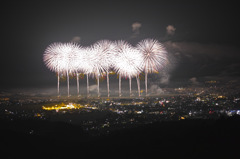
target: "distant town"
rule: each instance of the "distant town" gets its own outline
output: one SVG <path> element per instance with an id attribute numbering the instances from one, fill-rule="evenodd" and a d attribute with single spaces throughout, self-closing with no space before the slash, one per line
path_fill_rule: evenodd
<path id="1" fill-rule="evenodd" d="M 170 88 L 163 88 L 164 93 L 157 96 L 123 98 L 125 97 L 113 97 L 109 98 L 105 97 L 65 97 L 29 96 L 0 96 L 0 113 L 2 119 L 6 119 L 11 121 L 23 119 L 23 120 L 28 119 L 54 121 L 59 121 L 81 126 L 85 132 L 94 135 L 108 134 L 119 129 L 131 128 L 156 122 L 195 119 L 218 119 L 221 117 L 227 117 L 236 115 L 240 115 L 240 94 L 236 88 L 227 85 L 221 86 L 216 86 L 216 82 L 212 81 L 207 81 L 205 87 Z M 29 130 L 29 133 L 38 133 L 36 130 Z"/>

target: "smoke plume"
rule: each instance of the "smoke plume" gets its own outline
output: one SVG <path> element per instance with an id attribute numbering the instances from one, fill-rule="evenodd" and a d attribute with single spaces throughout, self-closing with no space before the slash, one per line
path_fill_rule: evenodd
<path id="1" fill-rule="evenodd" d="M 141 34 L 140 33 L 140 29 L 142 25 L 141 23 L 137 22 L 136 22 L 132 24 L 132 30 L 134 34 L 135 35 Z"/>
<path id="2" fill-rule="evenodd" d="M 169 25 L 166 27 L 166 31 L 167 35 L 170 35 L 171 36 L 175 34 L 176 29 L 173 25 Z"/>

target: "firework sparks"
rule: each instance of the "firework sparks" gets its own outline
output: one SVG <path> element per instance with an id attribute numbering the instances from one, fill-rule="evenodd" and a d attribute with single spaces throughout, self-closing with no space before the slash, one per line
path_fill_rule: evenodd
<path id="1" fill-rule="evenodd" d="M 119 80 L 121 80 L 121 77 L 125 77 L 129 78 L 130 96 L 131 94 L 131 78 L 137 76 L 142 70 L 141 63 L 143 59 L 142 60 L 142 56 L 137 49 L 136 49 L 126 42 L 124 41 L 118 41 L 117 44 L 116 51 L 115 64 L 114 66 L 116 71 L 119 75 Z M 121 95 L 121 81 L 119 81 L 119 95 Z"/>
<path id="2" fill-rule="evenodd" d="M 79 75 L 80 73 L 84 73 L 86 70 L 86 60 L 84 60 L 86 57 L 85 49 L 79 46 L 79 48 L 77 50 L 73 52 L 71 65 L 73 69 L 72 71 L 76 73 L 77 83 L 77 92 L 78 96 L 80 95 L 79 92 L 80 92 L 79 87 Z"/>
<path id="3" fill-rule="evenodd" d="M 161 43 L 160 44 L 157 40 L 151 39 L 146 39 L 138 43 L 137 47 L 140 52 L 142 53 L 143 57 L 143 61 L 142 66 L 143 64 L 143 69 L 145 72 L 145 82 L 146 96 L 147 94 L 147 77 L 148 73 L 152 73 L 159 70 L 161 67 L 162 69 L 167 60 L 167 53 Z"/>
<path id="4" fill-rule="evenodd" d="M 50 45 L 49 45 L 45 51 L 44 55 L 43 56 L 43 60 L 48 68 L 52 71 L 57 72 L 58 76 L 58 86 L 57 84 L 58 96 L 59 94 L 59 78 L 60 80 L 59 76 L 60 72 L 62 72 L 64 69 L 64 64 L 63 66 L 64 62 L 62 61 L 64 61 L 62 54 L 62 50 L 60 49 L 62 45 L 62 43 L 54 43 Z"/>
<path id="5" fill-rule="evenodd" d="M 44 54 L 43 59 L 47 67 L 52 71 L 54 71 L 58 73 L 58 95 L 59 93 L 59 72 L 66 73 L 67 77 L 68 91 L 68 97 L 69 95 L 69 72 L 73 72 L 76 68 L 74 64 L 74 62 L 72 62 L 77 52 L 79 52 L 80 48 L 80 46 L 74 43 L 53 43 L 47 48 Z"/>
<path id="6" fill-rule="evenodd" d="M 59 74 L 66 74 L 67 78 L 68 90 L 68 97 L 69 95 L 69 74 L 75 73 L 77 77 L 77 90 L 79 96 L 79 73 L 87 75 L 87 95 L 89 95 L 89 75 L 97 78 L 98 84 L 98 96 L 100 96 L 99 85 L 99 77 L 106 73 L 107 78 L 107 82 L 108 96 L 109 98 L 109 73 L 112 69 L 119 74 L 119 95 L 121 95 L 121 77 L 129 78 L 130 96 L 131 94 L 131 78 L 136 77 L 138 87 L 139 97 L 140 95 L 140 84 L 139 75 L 143 70 L 145 73 L 145 79 L 146 95 L 147 93 L 147 77 L 148 73 L 153 73 L 157 71 L 163 67 L 167 60 L 167 55 L 165 50 L 163 46 L 156 40 L 151 39 L 147 39 L 138 43 L 137 47 L 133 47 L 128 42 L 122 41 L 112 42 L 108 40 L 102 40 L 97 42 L 91 46 L 83 48 L 79 45 L 74 43 L 54 43 L 48 46 L 43 56 L 43 60 L 48 68 L 53 71 L 58 73 L 58 96 L 59 94 Z"/>
<path id="7" fill-rule="evenodd" d="M 98 84 L 98 96 L 100 96 L 99 91 L 99 77 L 101 74 L 106 72 L 107 78 L 107 82 L 108 98 L 109 96 L 109 71 L 112 65 L 112 60 L 114 52 L 115 46 L 111 41 L 107 40 L 103 40 L 96 42 L 92 47 L 93 52 L 94 50 L 95 57 L 97 57 L 97 59 L 95 63 L 96 76 Z"/>

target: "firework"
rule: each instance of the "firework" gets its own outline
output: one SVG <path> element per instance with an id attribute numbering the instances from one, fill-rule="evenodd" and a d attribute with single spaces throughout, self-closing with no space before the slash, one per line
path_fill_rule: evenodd
<path id="1" fill-rule="evenodd" d="M 45 51 L 43 59 L 47 67 L 52 71 L 54 71 L 58 73 L 58 95 L 59 93 L 59 72 L 66 73 L 67 77 L 68 93 L 68 97 L 69 95 L 69 72 L 71 72 L 75 70 L 76 69 L 72 62 L 76 54 L 76 52 L 79 52 L 80 48 L 77 44 L 71 43 L 53 43 Z"/>
<path id="2" fill-rule="evenodd" d="M 63 62 L 62 56 L 62 52 L 60 48 L 61 48 L 62 43 L 54 43 L 50 45 L 49 45 L 45 51 L 44 55 L 43 56 L 43 60 L 48 68 L 52 71 L 57 72 L 58 76 L 58 86 L 57 84 L 58 96 L 59 94 L 59 77 L 60 71 L 61 73 L 64 69 L 64 66 L 60 64 L 64 63 Z"/>
<path id="3" fill-rule="evenodd" d="M 121 95 L 121 77 L 125 77 L 129 78 L 130 96 L 131 94 L 131 78 L 138 75 L 142 70 L 141 64 L 142 60 L 142 56 L 137 49 L 131 46 L 131 45 L 124 41 L 118 41 L 116 47 L 116 51 L 115 64 L 114 66 L 115 70 L 119 75 L 119 95 Z"/>
<path id="4" fill-rule="evenodd" d="M 96 75 L 98 83 L 98 96 L 100 96 L 99 93 L 99 77 L 102 73 L 106 73 L 107 77 L 107 83 L 108 97 L 110 96 L 109 91 L 109 72 L 112 65 L 112 60 L 114 57 L 114 53 L 115 47 L 114 43 L 108 40 L 103 40 L 96 42 L 92 47 L 92 48 L 95 53 L 95 55 L 97 58 L 95 65 L 96 71 Z"/>
<path id="5" fill-rule="evenodd" d="M 62 52 L 64 56 L 63 58 L 65 62 L 65 67 L 64 71 L 66 72 L 67 76 L 68 93 L 68 97 L 70 96 L 69 93 L 69 73 L 74 72 L 78 69 L 78 67 L 77 69 L 74 62 L 71 62 L 75 60 L 72 60 L 76 58 L 76 54 L 80 51 L 80 49 L 79 45 L 78 45 L 74 43 L 64 43 L 62 47 Z"/>
<path id="6" fill-rule="evenodd" d="M 84 62 L 84 66 L 83 71 L 85 75 L 86 73 L 87 83 L 87 96 L 89 96 L 89 75 L 93 75 L 93 76 L 97 73 L 93 72 L 96 70 L 96 66 L 95 68 L 97 60 L 96 53 L 92 48 L 93 47 L 87 47 L 83 49 L 85 50 L 83 51 L 85 56 L 84 57 L 82 60 L 83 64 Z"/>
<path id="7" fill-rule="evenodd" d="M 151 39 L 145 39 L 138 43 L 137 47 L 143 56 L 143 62 L 142 62 L 144 73 L 145 71 L 145 82 L 146 96 L 147 94 L 147 79 L 148 73 L 151 73 L 157 71 L 161 68 L 163 68 L 163 67 L 167 60 L 167 53 L 161 43 L 160 44 L 157 40 Z"/>
<path id="8" fill-rule="evenodd" d="M 84 73 L 85 71 L 86 65 L 87 64 L 85 59 L 84 61 L 86 55 L 85 52 L 84 48 L 83 48 L 79 46 L 76 51 L 73 51 L 72 60 L 71 65 L 73 69 L 71 70 L 76 73 L 77 83 L 77 93 L 79 97 L 79 73 Z"/>
<path id="9" fill-rule="evenodd" d="M 44 54 L 43 59 L 47 67 L 52 71 L 57 72 L 58 76 L 58 96 L 59 94 L 59 74 L 66 74 L 67 78 L 68 92 L 69 97 L 69 74 L 76 74 L 77 78 L 77 91 L 79 96 L 79 73 L 86 74 L 87 78 L 87 94 L 89 97 L 89 75 L 97 78 L 98 88 L 98 96 L 100 96 L 99 83 L 99 77 L 106 73 L 107 79 L 107 83 L 108 97 L 110 96 L 109 83 L 109 73 L 112 69 L 118 74 L 119 80 L 119 96 L 121 96 L 121 77 L 129 78 L 129 84 L 130 96 L 131 94 L 131 81 L 133 77 L 136 77 L 138 88 L 138 92 L 140 97 L 140 84 L 139 75 L 143 70 L 145 73 L 145 82 L 146 96 L 147 94 L 147 80 L 148 74 L 158 71 L 164 66 L 167 60 L 167 54 L 163 46 L 156 40 L 150 39 L 146 39 L 138 43 L 137 47 L 133 47 L 128 42 L 122 41 L 112 42 L 108 40 L 102 40 L 97 42 L 89 47 L 82 48 L 80 45 L 73 43 L 54 43 L 48 46 Z"/>

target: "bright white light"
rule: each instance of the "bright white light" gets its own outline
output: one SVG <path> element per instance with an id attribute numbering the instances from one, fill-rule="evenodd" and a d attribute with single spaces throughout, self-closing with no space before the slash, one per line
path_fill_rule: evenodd
<path id="1" fill-rule="evenodd" d="M 43 56 L 43 59 L 46 65 L 51 71 L 60 72 L 65 72 L 69 71 L 70 72 L 75 70 L 76 68 L 76 64 L 73 59 L 75 59 L 77 53 L 81 52 L 81 48 L 79 45 L 72 43 L 53 43 L 47 48 Z"/>
<path id="2" fill-rule="evenodd" d="M 143 62 L 142 64 L 145 72 L 151 73 L 157 71 L 164 66 L 164 65 L 167 61 L 167 53 L 161 43 L 160 44 L 157 40 L 151 39 L 145 39 L 138 43 L 137 47 L 140 52 L 142 53 L 143 57 Z"/>
<path id="3" fill-rule="evenodd" d="M 101 40 L 92 45 L 93 46 L 83 48 L 79 44 L 73 43 L 54 43 L 48 46 L 43 55 L 43 60 L 46 65 L 50 70 L 58 73 L 67 74 L 68 78 L 70 73 L 82 73 L 90 75 L 94 77 L 98 77 L 104 74 L 107 74 L 108 88 L 108 96 L 109 94 L 109 72 L 113 70 L 123 77 L 129 78 L 136 77 L 144 70 L 146 74 L 146 79 L 148 74 L 159 70 L 159 69 L 163 68 L 167 61 L 167 54 L 163 46 L 157 40 L 149 39 L 145 39 L 138 43 L 137 47 L 134 47 L 125 41 L 120 41 L 114 42 L 107 40 Z M 145 83 L 146 87 L 146 95 L 147 93 L 147 79 Z M 58 77 L 58 91 L 59 89 L 59 75 Z M 68 91 L 69 89 L 69 78 L 68 79 Z"/>
<path id="4" fill-rule="evenodd" d="M 130 78 L 135 76 L 141 72 L 142 70 L 142 62 L 143 58 L 139 51 L 135 48 L 131 46 L 131 45 L 124 41 L 118 41 L 116 47 L 116 55 L 114 61 L 114 67 L 117 73 L 124 77 L 128 77 Z"/>

